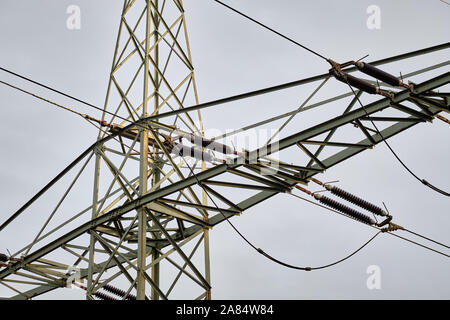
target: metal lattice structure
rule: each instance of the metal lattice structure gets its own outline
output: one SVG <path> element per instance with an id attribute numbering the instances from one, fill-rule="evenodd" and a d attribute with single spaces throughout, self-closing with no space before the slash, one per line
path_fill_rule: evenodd
<path id="1" fill-rule="evenodd" d="M 32 205 L 64 178 L 72 174 L 73 178 L 33 240 L 11 256 L 8 264 L 3 264 L 0 270 L 0 281 L 15 293 L 12 298 L 29 299 L 66 285 L 73 274 L 67 271 L 75 267 L 81 280 L 86 279 L 86 298 L 108 298 L 104 291 L 113 292 L 122 287 L 120 294 L 124 299 L 168 299 L 176 286 L 189 286 L 190 298 L 211 299 L 211 282 L 209 254 L 209 233 L 211 228 L 280 193 L 289 192 L 296 184 L 308 184 L 312 177 L 357 154 L 382 142 L 381 136 L 367 125 L 368 121 L 380 122 L 382 137 L 388 139 L 420 123 L 431 122 L 438 113 L 450 110 L 450 94 L 437 90 L 450 83 L 450 72 L 411 85 L 411 89 L 385 87 L 392 91 L 392 98 L 379 98 L 360 109 L 356 100 L 366 94 L 359 90 L 341 114 L 260 148 L 242 153 L 216 148 L 213 156 L 208 152 L 203 139 L 198 146 L 194 140 L 204 135 L 200 111 L 223 103 L 283 89 L 318 82 L 318 87 L 301 108 L 246 127 L 244 131 L 275 120 L 292 118 L 301 112 L 352 97 L 350 92 L 313 104 L 307 102 L 331 79 L 328 73 L 295 82 L 209 103 L 199 104 L 182 1 L 143 1 L 125 0 L 123 8 L 103 116 L 97 141 L 75 160 L 8 220 L 8 225 L 18 216 L 32 210 Z M 64 212 L 64 220 L 51 229 L 47 228 L 62 206 L 68 194 L 77 188 L 79 176 L 94 175 L 92 202 L 78 212 Z M 450 48 L 448 43 L 442 45 L 374 62 L 376 66 Z M 447 66 L 450 61 L 445 61 L 402 76 L 406 78 Z M 294 158 L 276 161 L 270 156 L 289 149 Z M 333 139 L 336 133 L 344 128 L 353 132 L 346 141 Z M 242 189 L 238 200 L 228 190 Z M 306 156 L 307 162 L 298 162 L 296 154 Z M 347 68 L 345 72 L 354 72 L 356 68 Z M 325 151 L 330 151 L 332 155 L 324 157 Z M 219 206 L 212 205 L 208 196 Z"/>

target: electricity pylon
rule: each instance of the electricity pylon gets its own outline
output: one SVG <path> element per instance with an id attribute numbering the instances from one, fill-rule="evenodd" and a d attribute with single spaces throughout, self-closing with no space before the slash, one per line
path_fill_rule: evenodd
<path id="1" fill-rule="evenodd" d="M 198 98 L 182 1 L 125 1 L 123 9 L 105 106 L 105 110 L 112 111 L 113 115 L 104 113 L 102 121 L 112 124 L 118 118 L 123 120 L 119 128 L 108 126 L 113 132 L 129 122 L 135 122 L 166 111 L 183 108 L 185 104 L 198 104 Z M 203 296 L 210 297 L 208 242 L 208 228 L 188 240 L 193 242 L 199 236 L 203 242 L 206 259 L 203 273 L 195 266 L 169 234 L 169 227 L 173 222 L 177 223 L 176 232 L 183 232 L 183 220 L 173 215 L 166 214 L 169 209 L 157 204 L 151 206 L 139 205 L 134 206 L 135 215 L 131 223 L 121 218 L 117 219 L 111 231 L 103 234 L 115 237 L 117 242 L 109 249 L 100 232 L 91 231 L 87 291 L 89 296 L 103 283 L 99 277 L 93 282 L 96 244 L 100 244 L 105 250 L 119 254 L 119 248 L 122 241 L 136 241 L 137 262 L 134 268 L 137 275 L 129 275 L 128 271 L 122 270 L 136 289 L 138 299 L 145 299 L 146 284 L 151 286 L 151 299 L 166 297 L 160 288 L 160 260 L 165 258 L 157 245 L 149 245 L 149 241 L 159 242 L 169 241 L 193 274 L 192 278 L 204 291 Z M 161 128 L 143 125 L 134 127 L 128 145 L 121 140 L 120 145 L 121 151 L 115 153 L 121 159 L 116 163 L 106 155 L 105 143 L 101 145 L 96 153 L 95 179 L 101 179 L 105 176 L 100 175 L 102 161 L 114 175 L 113 182 L 120 185 L 129 201 L 158 189 L 167 181 L 172 181 L 186 178 L 179 167 L 183 164 L 183 157 L 178 163 L 173 160 L 167 143 L 171 137 L 160 133 Z M 199 135 L 203 134 L 200 111 L 193 114 L 185 113 L 175 117 L 171 126 Z M 139 159 L 138 166 L 139 177 L 134 183 L 126 177 L 123 168 L 130 158 L 134 151 Z M 94 187 L 93 218 L 98 217 L 101 213 L 97 205 L 99 193 L 99 184 L 96 180 Z M 197 204 L 201 204 L 200 195 L 192 190 L 188 190 L 187 194 L 179 195 Z M 202 211 L 202 218 L 207 222 L 207 215 Z M 106 132 L 100 132 L 99 139 L 105 136 Z M 181 268 L 174 263 L 184 273 L 186 265 Z M 134 149 L 139 144 L 139 152 Z M 113 99 L 114 92 L 117 97 Z"/>
<path id="2" fill-rule="evenodd" d="M 312 177 L 373 146 L 420 123 L 431 122 L 438 113 L 450 110 L 449 94 L 436 91 L 450 82 L 450 72 L 410 85 L 409 89 L 384 86 L 390 90 L 390 97 L 380 97 L 360 108 L 357 103 L 366 93 L 357 90 L 355 98 L 350 92 L 309 105 L 310 98 L 332 80 L 328 73 L 271 88 L 199 105 L 182 1 L 125 0 L 118 35 L 102 119 L 88 118 L 100 127 L 97 141 L 84 152 L 0 227 L 0 232 L 21 215 L 33 210 L 33 205 L 46 195 L 64 190 L 57 200 L 44 223 L 25 246 L 9 256 L 0 256 L 4 260 L 0 265 L 0 284 L 10 289 L 15 299 L 29 299 L 52 290 L 70 285 L 73 278 L 86 293 L 87 298 L 109 299 L 111 293 L 123 299 L 165 299 L 173 296 L 176 288 L 181 289 L 180 296 L 202 299 L 211 299 L 209 232 L 212 227 L 280 193 L 290 192 L 296 184 L 308 184 Z M 240 152 L 218 142 L 204 139 L 200 110 L 260 94 L 319 81 L 318 87 L 299 109 L 245 127 L 244 131 L 280 119 L 289 119 L 304 111 L 349 99 L 341 114 L 254 150 Z M 91 178 L 94 173 L 92 203 L 74 212 L 74 206 L 64 207 L 73 189 L 83 188 L 82 176 Z M 374 62 L 374 66 L 422 55 L 450 47 L 449 43 Z M 449 65 L 446 61 L 403 75 L 404 79 Z M 289 148 L 293 151 L 290 159 L 276 160 L 271 156 Z M 378 121 L 382 137 L 367 125 L 368 121 Z M 352 133 L 335 139 L 336 133 L 344 128 Z M 354 72 L 357 68 L 346 68 L 346 72 Z M 385 113 L 376 118 L 373 113 Z M 67 185 L 62 190 L 58 183 Z M 231 191 L 241 189 L 238 195 Z"/>
<path id="3" fill-rule="evenodd" d="M 152 1 L 124 1 L 103 116 L 97 123 L 101 124 L 97 144 L 88 157 L 94 159 L 94 183 L 91 219 L 101 218 L 107 212 L 118 206 L 121 201 L 131 204 L 135 198 L 158 190 L 166 184 L 185 179 L 186 171 L 182 169 L 184 158 L 175 159 L 170 155 L 173 145 L 170 136 L 174 128 L 201 136 L 203 132 L 200 111 L 178 114 L 165 125 L 148 126 L 145 122 L 129 127 L 125 135 L 121 134 L 107 142 L 102 141 L 112 133 L 119 132 L 124 126 L 167 111 L 180 110 L 186 105 L 198 104 L 197 92 L 182 1 Z M 150 205 L 133 204 L 130 214 L 116 218 L 89 232 L 89 246 L 83 247 L 82 254 L 72 251 L 76 249 L 67 244 L 61 248 L 80 257 L 80 263 L 86 262 L 86 267 L 81 269 L 81 277 L 87 277 L 86 291 L 88 299 L 104 286 L 110 286 L 117 275 L 105 276 L 105 272 L 115 264 L 117 271 L 129 281 L 129 288 L 138 299 L 146 299 L 146 291 L 151 287 L 151 299 L 166 298 L 182 274 L 200 289 L 199 297 L 210 299 L 210 287 L 208 227 L 208 213 L 199 207 L 197 216 L 190 216 L 162 203 L 155 202 Z M 164 260 L 172 265 L 173 284 L 164 293 L 160 287 L 160 266 Z M 177 198 L 202 207 L 205 200 L 203 193 L 189 189 L 179 193 Z M 203 229 L 188 237 L 184 236 L 185 223 L 192 221 L 201 225 Z M 202 268 L 194 265 L 193 254 L 204 255 Z M 160 249 L 169 244 L 172 249 L 164 254 Z M 37 243 L 43 232 L 44 227 L 32 241 Z M 27 272 L 36 273 L 32 266 L 27 266 Z M 191 253 L 185 253 L 182 248 L 188 247 Z M 34 243 L 26 249 L 27 253 L 34 247 Z M 178 239 L 174 240 L 172 233 L 176 233 Z M 161 130 L 168 131 L 166 136 Z"/>

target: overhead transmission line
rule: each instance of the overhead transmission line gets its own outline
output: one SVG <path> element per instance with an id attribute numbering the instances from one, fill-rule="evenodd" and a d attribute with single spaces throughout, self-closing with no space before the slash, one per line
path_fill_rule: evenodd
<path id="1" fill-rule="evenodd" d="M 333 208 L 327 206 L 313 201 L 293 193 L 290 193 L 290 195 L 319 207 L 327 210 L 331 212 L 336 213 L 342 216 L 361 223 L 375 229 L 399 238 L 421 247 L 439 254 L 444 256 L 450 259 L 450 255 L 447 254 L 440 251 L 416 242 L 404 237 L 398 235 L 389 230 L 389 228 L 382 229 L 378 226 L 370 225 L 372 224 L 365 223 L 350 216 Z M 396 226 L 395 229 L 407 232 L 439 245 L 446 248 L 450 248 L 448 245 L 442 243 L 424 236 L 415 232 L 411 231 L 407 229 L 402 226 Z"/>
<path id="2" fill-rule="evenodd" d="M 294 266 L 283 262 L 273 257 L 265 252 L 260 248 L 258 248 L 251 242 L 240 232 L 223 212 L 209 194 L 206 189 L 201 183 L 187 162 L 185 163 L 197 181 L 197 183 L 204 191 L 207 196 L 230 225 L 241 238 L 255 250 L 267 258 L 274 262 L 289 268 L 308 271 L 321 269 L 333 266 L 346 260 L 354 255 L 361 250 L 376 238 L 383 231 L 381 230 L 378 232 L 354 252 L 342 259 L 330 264 L 318 267 L 304 267 Z M 113 116 L 130 123 L 134 123 L 131 119 L 124 118 L 97 106 L 53 88 L 1 67 L 0 70 L 4 71 L 22 79 L 74 100 L 95 109 Z M 285 39 L 297 45 L 315 55 L 329 62 L 331 61 L 317 52 L 288 37 L 260 22 L 218 0 L 213 0 L 222 5 L 246 18 Z M 21 91 L 53 104 L 66 110 L 81 116 L 87 119 L 91 117 L 73 110 L 31 93 L 1 81 L 4 84 Z M 441 254 L 445 256 L 450 257 L 443 253 L 417 243 L 413 241 L 388 232 L 389 233 L 410 242 Z M 405 230 L 415 235 L 444 246 L 448 248 L 447 246 L 408 230 Z M 329 210 L 336 211 L 325 206 L 321 206 Z M 358 98 L 360 104 L 365 109 Z M 354 93 L 353 88 L 349 85 Z M 431 185 L 427 184 L 427 186 L 432 187 Z M 390 150 L 395 154 L 389 146 Z M 396 156 L 399 161 L 401 160 Z M 135 124 L 140 126 L 140 124 Z M 386 142 L 384 138 L 382 139 Z"/>
<path id="3" fill-rule="evenodd" d="M 341 263 L 353 256 L 360 251 L 376 238 L 380 234 L 385 232 L 400 238 L 409 242 L 427 249 L 434 252 L 450 258 L 450 256 L 438 250 L 431 248 L 390 232 L 389 233 L 389 228 L 381 229 L 381 227 L 375 226 L 344 214 L 338 211 L 323 205 L 318 204 L 298 196 L 290 192 L 291 195 L 298 197 L 327 209 L 340 214 L 346 217 L 368 225 L 378 230 L 379 231 L 360 247 L 347 256 L 335 262 L 325 265 L 317 267 L 299 266 L 295 266 L 282 261 L 273 257 L 262 249 L 257 247 L 230 221 L 228 216 L 226 216 L 197 177 L 192 169 L 186 161 L 186 164 L 189 169 L 199 185 L 216 208 L 234 230 L 248 245 L 268 259 L 276 263 L 285 267 L 298 270 L 309 271 L 324 269 Z M 400 230 L 404 230 L 440 245 L 450 249 L 450 247 L 446 245 L 408 230 L 402 227 L 395 225 L 395 229 L 399 228 Z"/>
<path id="4" fill-rule="evenodd" d="M 353 256 L 360 251 L 376 238 L 383 231 L 375 227 L 379 231 L 360 247 L 345 257 L 335 262 L 326 265 L 315 267 L 304 267 L 291 265 L 273 257 L 260 248 L 257 247 L 244 235 L 238 229 L 223 212 L 198 179 L 190 165 L 186 161 L 185 164 L 197 181 L 197 183 L 203 190 L 207 196 L 224 218 L 241 238 L 251 247 L 266 258 L 278 264 L 288 268 L 307 271 L 318 270 L 330 267 L 345 261 Z M 96 119 L 72 109 L 30 92 L 0 80 L 1 83 L 19 91 L 39 99 L 82 117 L 96 127 L 102 130 L 102 128 L 91 121 Z M 441 252 L 418 243 L 406 238 L 387 232 L 402 239 L 440 254 L 449 257 L 449 256 Z M 340 214 L 348 218 L 348 216 L 326 206 L 318 204 L 291 193 L 294 196 L 307 201 L 324 208 Z M 449 248 L 449 247 L 441 243 L 411 231 L 404 229 L 410 233 L 446 247 Z M 22 78 L 39 85 L 38 82 L 21 76 Z M 103 131 L 106 135 L 111 135 L 111 133 Z M 84 103 L 84 101 L 76 98 L 76 100 Z M 50 87 L 46 86 L 45 87 L 53 91 Z M 124 120 L 131 122 L 128 118 Z M 66 96 L 71 97 L 70 95 L 64 94 Z M 117 142 L 121 143 L 123 142 L 119 141 Z"/>
<path id="5" fill-rule="evenodd" d="M 218 0 L 212 0 L 238 14 L 251 21 L 272 32 L 306 50 L 331 64 L 334 68 L 338 67 L 340 72 L 340 66 L 331 59 L 327 58 L 313 50 L 286 36 L 262 23 L 256 20 L 232 7 Z M 388 148 L 395 157 L 405 169 L 409 173 L 420 182 L 431 189 L 445 196 L 450 197 L 450 193 L 447 192 L 435 186 L 430 183 L 425 179 L 420 178 L 408 167 L 406 165 L 387 142 L 382 135 L 372 120 L 370 120 L 374 126 L 377 132 L 380 136 Z M 356 95 L 351 84 L 350 86 L 349 80 L 354 79 L 355 82 L 361 80 L 347 74 L 346 73 L 344 78 L 340 80 L 337 75 L 334 76 L 340 81 L 345 80 L 352 90 L 356 97 Z M 369 117 L 369 115 L 358 97 L 357 98 L 359 103 Z M 383 92 L 377 90 L 374 92 L 369 93 L 378 93 L 384 95 Z M 375 68 L 367 64 L 365 64 L 368 68 L 375 69 Z M 387 74 L 382 71 L 377 69 L 377 70 L 382 72 L 387 75 Z M 366 87 L 362 89 L 368 89 Z"/>
<path id="6" fill-rule="evenodd" d="M 378 236 L 381 231 L 378 227 L 379 232 L 377 233 L 359 248 L 347 256 L 335 262 L 323 266 L 315 267 L 301 267 L 292 265 L 279 260 L 268 254 L 260 248 L 258 248 L 251 242 L 240 232 L 223 212 L 217 204 L 197 178 L 191 166 L 187 163 L 185 163 L 191 172 L 192 175 L 196 178 L 197 182 L 214 205 L 223 216 L 225 219 L 235 231 L 246 243 L 259 253 L 268 259 L 283 266 L 293 269 L 309 271 L 322 269 L 330 267 L 342 262 L 348 259 L 360 251 Z M 110 132 L 103 131 L 102 127 L 91 121 L 90 119 L 97 120 L 77 111 L 50 100 L 28 91 L 8 83 L 0 80 L 0 83 L 41 100 L 80 116 L 85 119 L 94 126 L 109 136 Z M 293 196 L 309 202 L 342 215 L 348 218 L 348 216 L 340 212 L 323 205 L 315 203 L 312 201 L 291 193 Z M 448 248 L 449 247 L 441 243 L 406 229 L 402 229 L 422 238 Z M 400 236 L 398 237 L 400 238 L 425 248 L 436 252 L 446 256 L 445 254 Z M 121 140 L 117 142 L 124 144 Z"/>
<path id="7" fill-rule="evenodd" d="M 236 233 L 251 247 L 266 258 L 278 264 L 291 269 L 301 270 L 306 271 L 310 271 L 324 269 L 335 265 L 343 262 L 353 256 L 360 251 L 376 238 L 381 232 L 381 231 L 378 232 L 360 247 L 356 250 L 347 256 L 335 262 L 325 265 L 316 267 L 302 266 L 295 266 L 284 262 L 280 260 L 275 258 L 269 254 L 264 251 L 263 249 L 259 248 L 255 245 L 244 235 L 239 230 L 229 219 L 211 196 L 195 174 L 193 170 L 186 161 L 187 166 L 196 180 L 197 184 L 201 187 L 207 196 L 216 208 Z"/>
<path id="8" fill-rule="evenodd" d="M 270 31 L 302 48 L 319 57 L 325 60 L 329 60 L 328 59 L 316 51 L 313 50 L 309 48 L 279 32 L 264 24 L 239 11 L 236 9 L 218 0 L 214 0 L 214 1 L 223 6 L 229 9 L 251 21 Z"/>
<path id="9" fill-rule="evenodd" d="M 353 256 L 360 251 L 377 237 L 382 231 L 378 232 L 360 247 L 349 255 L 335 262 L 323 266 L 313 267 L 304 267 L 294 266 L 281 261 L 268 254 L 260 248 L 258 248 L 242 234 L 223 212 L 205 188 L 198 179 L 192 167 L 185 161 L 187 167 L 195 178 L 198 184 L 203 190 L 207 196 L 224 218 L 234 230 L 248 245 L 268 259 L 276 263 L 288 268 L 307 271 L 317 270 L 327 268 L 333 266 L 346 260 Z M 96 127 L 102 130 L 101 126 L 97 126 L 95 123 L 91 122 L 89 118 L 94 119 L 86 115 L 45 98 L 0 80 L 1 83 L 19 91 L 39 99 L 82 117 Z M 26 78 L 24 78 L 36 84 L 39 84 L 36 81 Z M 110 135 L 109 131 L 104 134 Z M 82 101 L 84 100 L 77 99 L 77 101 Z M 46 86 L 49 90 L 51 88 Z M 69 95 L 64 94 L 65 96 Z M 126 119 L 127 121 L 131 120 Z"/>
<path id="10" fill-rule="evenodd" d="M 366 114 L 377 133 L 391 152 L 394 156 L 407 172 L 408 172 L 417 180 L 431 189 L 445 196 L 450 197 L 450 193 L 447 192 L 437 187 L 430 183 L 425 179 L 418 177 L 404 162 L 393 149 L 384 137 L 374 122 L 370 117 L 370 115 L 365 107 L 362 103 L 359 98 L 356 94 L 352 86 L 347 82 L 355 97 L 362 108 Z"/>
<path id="11" fill-rule="evenodd" d="M 58 94 L 83 104 L 89 107 L 110 115 L 114 116 L 124 121 L 131 123 L 133 123 L 133 121 L 106 110 L 106 108 L 101 108 L 95 105 L 78 98 L 74 97 L 74 96 L 61 91 L 25 76 L 12 71 L 2 67 L 0 67 L 0 70 L 10 74 L 21 79 L 29 82 L 41 87 Z M 77 112 L 66 107 L 64 107 L 52 102 L 49 103 L 56 105 L 65 109 L 69 109 L 68 111 L 72 112 L 86 118 L 90 116 Z M 27 92 L 22 89 L 15 87 L 6 83 L 1 82 L 9 86 L 36 97 L 40 99 L 45 100 L 45 99 L 38 96 L 34 94 Z"/>
<path id="12" fill-rule="evenodd" d="M 331 63 L 332 61 L 315 51 L 288 37 L 275 30 L 228 5 L 218 0 L 214 0 L 214 1 L 253 22 L 304 49 L 324 60 Z M 305 270 L 313 270 L 308 267 L 297 267 L 287 264 L 276 259 L 267 254 L 261 249 L 257 248 L 244 237 L 222 212 L 215 203 L 213 199 L 209 195 L 201 184 L 197 178 L 198 185 L 203 188 L 208 196 L 224 217 L 233 228 L 249 245 L 268 258 L 273 261 L 290 268 Z M 376 129 L 391 151 L 404 167 L 420 181 L 432 189 L 441 193 L 442 194 L 449 196 L 449 194 L 433 186 L 424 179 L 420 179 L 407 167 L 404 164 L 394 151 L 389 145 L 374 124 Z M 327 265 L 330 266 L 343 261 L 355 254 L 379 235 L 380 231 L 372 237 L 372 238 L 356 251 L 347 257 L 333 264 Z M 426 239 L 442 245 L 448 248 L 449 247 L 440 243 L 407 230 L 412 233 Z M 367 114 L 365 107 L 361 103 L 359 99 L 356 95 L 353 88 L 349 85 L 363 108 Z M 417 244 L 431 250 L 437 251 L 422 245 Z M 445 256 L 450 257 L 442 252 L 438 252 L 439 253 Z M 414 242 L 405 238 L 404 239 L 416 244 L 415 242 Z"/>
<path id="13" fill-rule="evenodd" d="M 108 133 L 104 130 L 103 130 L 102 126 L 106 125 L 106 121 L 101 121 L 86 114 L 82 113 L 58 103 L 21 88 L 4 81 L 0 80 L 0 83 L 5 85 L 11 88 L 26 94 L 53 105 L 64 110 L 72 113 L 77 115 L 81 117 L 89 123 L 101 131 L 105 134 Z M 132 148 L 130 146 L 114 137 L 117 142 L 127 147 Z M 137 152 L 134 148 L 133 150 Z"/>

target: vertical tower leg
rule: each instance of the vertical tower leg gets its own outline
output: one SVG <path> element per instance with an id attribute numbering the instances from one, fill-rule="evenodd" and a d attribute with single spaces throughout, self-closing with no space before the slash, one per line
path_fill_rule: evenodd
<path id="1" fill-rule="evenodd" d="M 147 215 L 145 206 L 138 209 L 138 253 L 137 292 L 137 300 L 143 300 L 146 298 L 145 293 L 145 275 L 147 243 Z M 144 78 L 144 83 L 142 113 L 142 118 L 147 117 L 148 100 L 147 99 L 149 91 L 149 59 L 150 47 L 151 25 L 151 5 L 150 0 L 146 0 L 147 4 L 146 13 L 146 24 L 145 47 Z M 139 194 L 143 195 L 147 192 L 148 172 L 148 167 L 149 163 L 148 158 L 148 130 L 144 128 L 140 128 L 140 160 L 139 183 Z"/>

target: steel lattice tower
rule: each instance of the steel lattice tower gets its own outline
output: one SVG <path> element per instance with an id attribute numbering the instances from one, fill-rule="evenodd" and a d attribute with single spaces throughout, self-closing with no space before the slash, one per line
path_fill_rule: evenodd
<path id="1" fill-rule="evenodd" d="M 182 1 L 153 1 L 125 1 L 119 31 L 105 106 L 105 110 L 113 110 L 114 114 L 135 122 L 166 111 L 183 108 L 186 103 L 197 104 L 198 100 Z M 102 160 L 111 169 L 117 181 L 126 193 L 129 200 L 133 200 L 132 194 L 141 196 L 153 190 L 158 190 L 163 181 L 169 179 L 184 179 L 184 175 L 179 167 L 183 162 L 175 163 L 161 141 L 158 127 L 151 128 L 142 126 L 134 128 L 135 137 L 131 139 L 133 148 L 122 144 L 122 166 L 118 169 L 101 149 L 96 155 L 96 169 L 95 179 L 101 179 L 100 170 Z M 138 299 L 145 299 L 146 281 L 152 286 L 151 297 L 156 300 L 163 294 L 159 286 L 161 253 L 155 245 L 148 252 L 147 236 L 156 241 L 170 237 L 166 228 L 175 220 L 182 231 L 183 223 L 181 219 L 164 217 L 165 208 L 158 206 L 153 213 L 145 206 L 135 207 L 137 215 L 133 218 L 137 221 L 136 225 L 131 224 L 126 227 L 120 222 L 115 223 L 122 240 L 127 235 L 119 230 L 127 230 L 129 234 L 133 234 L 137 241 L 137 265 L 135 276 L 127 276 L 135 282 Z M 209 262 L 206 260 L 204 273 L 194 266 L 177 244 L 173 242 L 174 247 L 194 274 L 194 280 L 205 289 L 205 296 L 209 296 Z M 175 117 L 172 126 L 181 127 L 192 133 L 202 134 L 202 126 L 200 112 L 195 112 L 192 116 L 188 113 Z M 127 179 L 121 171 L 124 163 L 137 144 L 139 148 L 139 178 L 134 184 Z M 91 234 L 89 259 L 91 267 L 95 260 L 95 244 L 102 241 L 99 234 Z M 98 217 L 99 211 L 95 204 L 98 200 L 99 191 L 97 180 L 94 185 L 93 218 Z M 194 241 L 199 235 L 203 240 L 207 260 L 208 258 L 208 229 L 188 241 Z M 93 272 L 91 268 L 88 272 L 88 296 L 95 288 L 92 279 Z M 200 195 L 189 189 L 192 202 L 201 204 Z M 115 117 L 113 116 L 106 122 L 113 123 Z M 167 166 L 171 167 L 171 173 L 167 175 Z M 133 79 L 126 78 L 133 73 Z M 105 136 L 101 132 L 99 139 Z M 203 218 L 207 219 L 207 215 L 203 213 Z M 147 274 L 151 267 L 151 275 Z M 113 94 L 117 96 L 114 102 Z"/>

